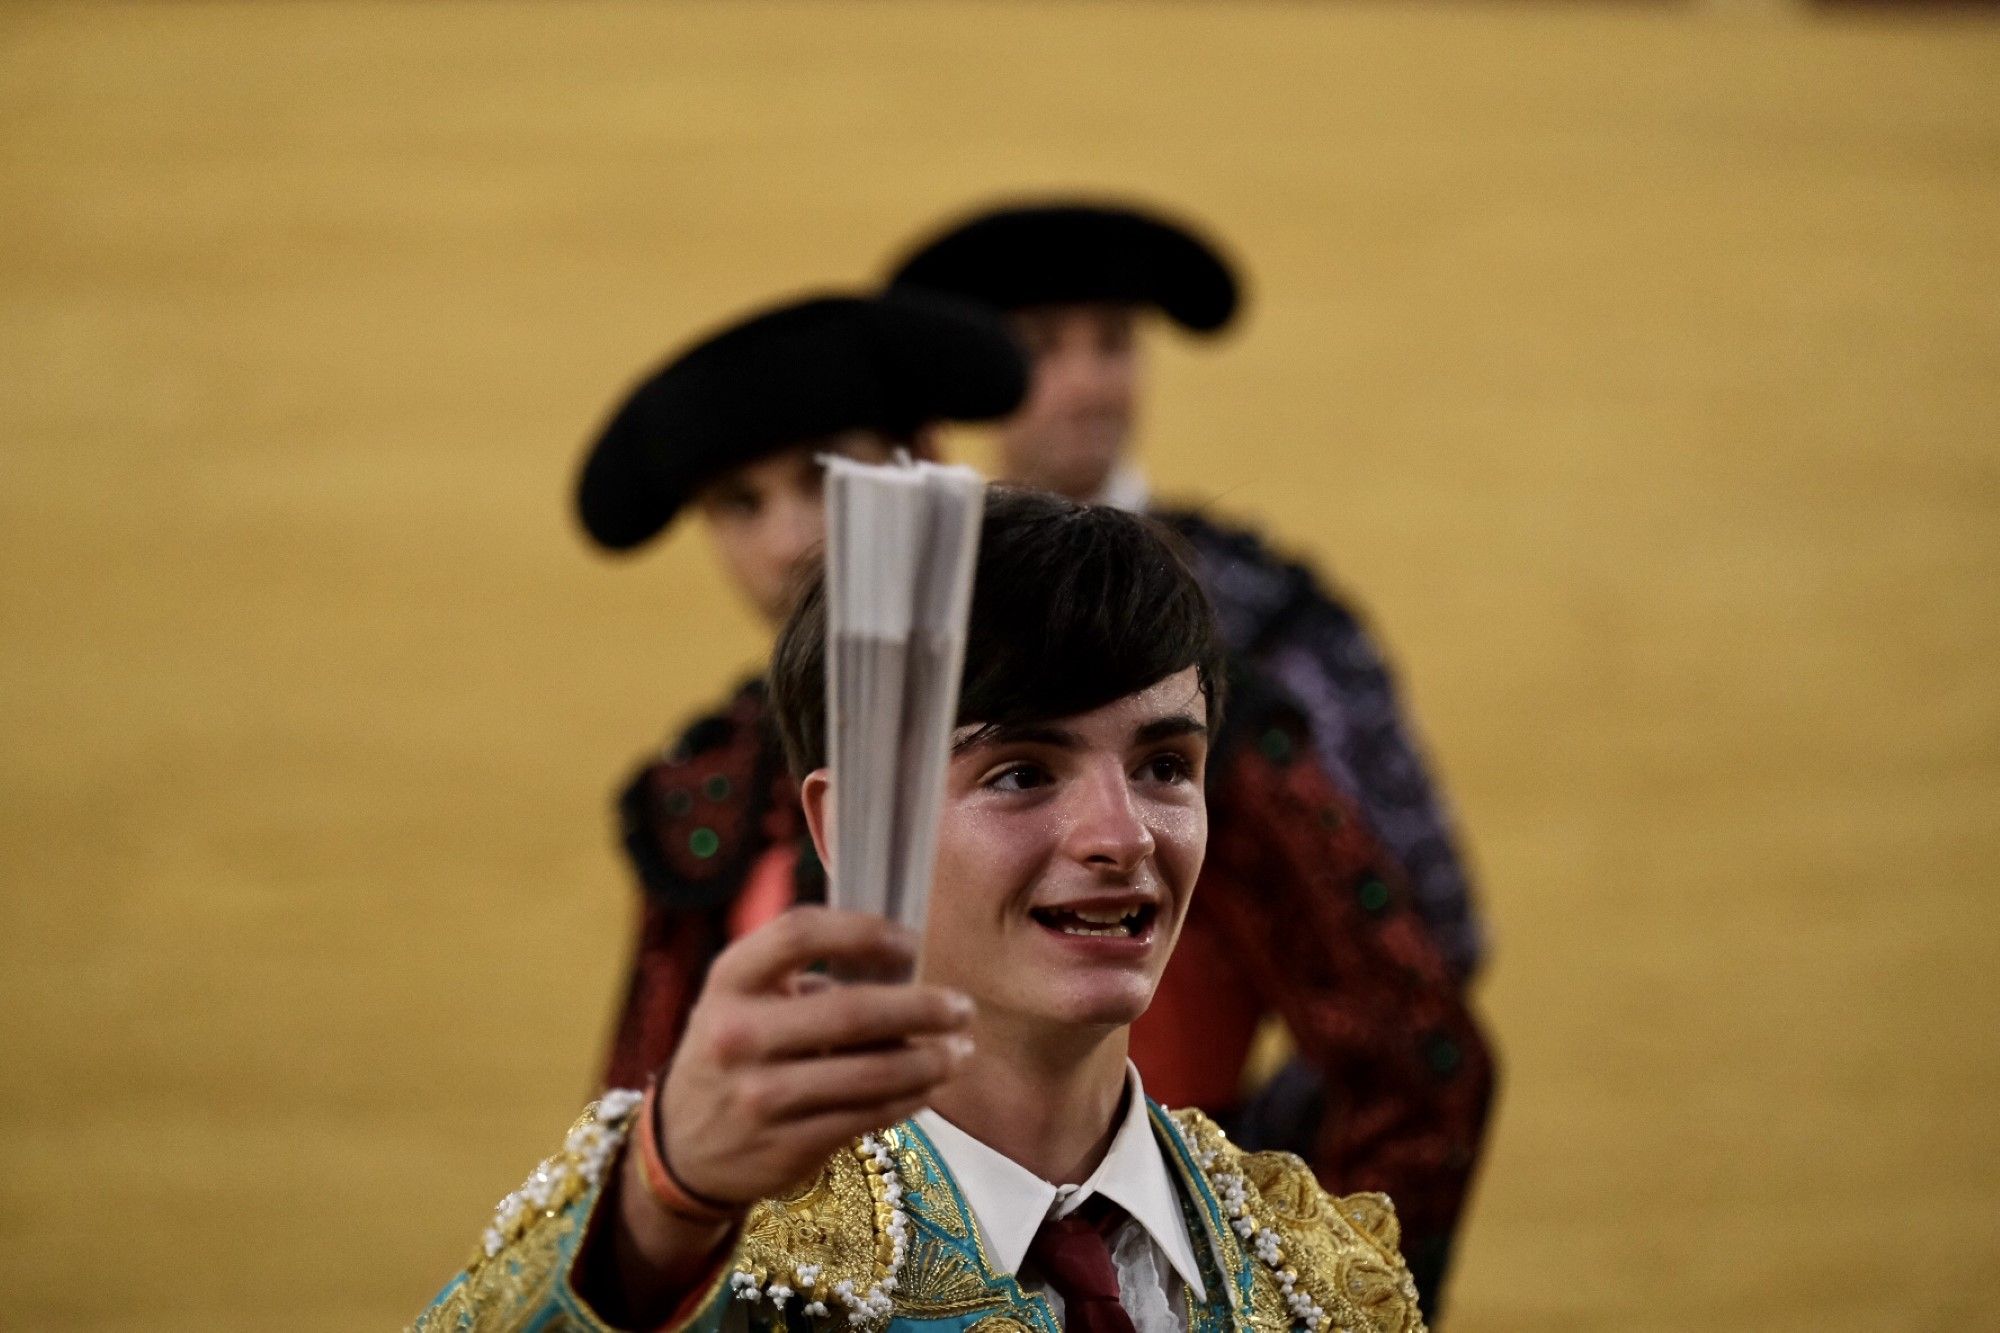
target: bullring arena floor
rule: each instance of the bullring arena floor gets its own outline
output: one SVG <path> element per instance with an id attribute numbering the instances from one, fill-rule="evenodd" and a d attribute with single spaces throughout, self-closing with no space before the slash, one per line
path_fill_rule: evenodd
<path id="1" fill-rule="evenodd" d="M 561 503 L 574 456 L 608 400 L 665 348 L 747 303 L 813 284 L 865 281 L 901 237 L 964 203 L 1027 187 L 1128 191 L 1181 206 L 1229 236 L 1256 278 L 1250 321 L 1221 347 L 1160 343 L 1146 457 L 1159 486 L 1254 517 L 1332 570 L 1373 609 L 1464 813 L 1500 941 L 1481 999 L 1506 1056 L 1506 1093 L 1455 1285 L 1454 1329 L 1966 1329 L 2000 1322 L 2000 829 L 2000 97 L 2000 30 L 1974 12 L 1808 11 L 1775 1 L 1702 5 L 1157 4 L 385 4 L 9 6 L 0 25 L 0 721 L 0 1146 L 0 1324 L 47 1330 L 361 1329 L 405 1322 L 465 1255 L 490 1206 L 555 1139 L 585 1093 L 622 963 L 630 892 L 611 845 L 605 797 L 633 759 L 761 650 L 691 532 L 621 568 L 584 552 Z"/>

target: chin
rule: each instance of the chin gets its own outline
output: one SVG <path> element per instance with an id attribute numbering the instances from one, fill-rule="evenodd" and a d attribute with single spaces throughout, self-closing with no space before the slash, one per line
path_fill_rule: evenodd
<path id="1" fill-rule="evenodd" d="M 1045 451 L 1036 470 L 1043 477 L 1045 486 L 1066 495 L 1089 496 L 1099 493 L 1108 481 L 1121 453 L 1121 443 L 1114 439 L 1081 437 L 1067 440 L 1060 447 Z"/>
<path id="2" fill-rule="evenodd" d="M 1118 449 L 1106 447 L 1087 447 L 1077 451 L 1066 461 L 1063 471 L 1070 481 L 1093 492 L 1101 491 L 1109 481 L 1118 461 Z"/>
<path id="3" fill-rule="evenodd" d="M 1135 1022 L 1150 1005 L 1155 986 L 1149 981 L 1141 985 L 1090 985 L 1058 998 L 1049 1016 L 1068 1025 L 1105 1028 L 1123 1027 Z"/>

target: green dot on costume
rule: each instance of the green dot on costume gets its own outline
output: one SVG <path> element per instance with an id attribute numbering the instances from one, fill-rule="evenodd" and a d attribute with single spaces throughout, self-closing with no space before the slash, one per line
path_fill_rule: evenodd
<path id="1" fill-rule="evenodd" d="M 1258 743 L 1259 750 L 1268 759 L 1275 763 L 1284 763 L 1291 757 L 1293 749 L 1292 738 L 1282 729 L 1273 729 L 1264 733 Z"/>
<path id="2" fill-rule="evenodd" d="M 1371 914 L 1379 913 L 1387 907 L 1390 897 L 1389 889 L 1382 879 L 1371 877 L 1360 884 L 1357 889 L 1357 895 L 1363 908 Z"/>
<path id="3" fill-rule="evenodd" d="M 673 791 L 664 798 L 663 804 L 668 816 L 676 818 L 683 818 L 693 810 L 693 797 L 685 791 Z"/>
<path id="4" fill-rule="evenodd" d="M 1330 806 L 1321 808 L 1318 815 L 1319 822 L 1323 828 L 1334 829 L 1339 827 L 1342 821 L 1340 813 L 1336 808 Z"/>
<path id="5" fill-rule="evenodd" d="M 1433 1072 L 1441 1076 L 1448 1076 L 1457 1069 L 1461 1060 L 1461 1052 L 1455 1043 L 1442 1035 L 1429 1037 L 1424 1044 L 1424 1059 Z"/>
<path id="6" fill-rule="evenodd" d="M 719 848 L 720 840 L 715 831 L 706 827 L 699 827 L 691 834 L 689 840 L 689 848 L 698 858 L 705 859 L 713 856 Z"/>
<path id="7" fill-rule="evenodd" d="M 714 774 L 705 779 L 702 784 L 702 792 L 710 801 L 721 802 L 729 796 L 731 789 L 730 780 L 723 774 Z"/>

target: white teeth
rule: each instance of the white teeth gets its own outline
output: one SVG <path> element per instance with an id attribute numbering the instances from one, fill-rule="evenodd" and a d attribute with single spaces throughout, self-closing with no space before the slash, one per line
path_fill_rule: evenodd
<path id="1" fill-rule="evenodd" d="M 1052 911 L 1043 923 L 1062 933 L 1077 936 L 1097 937 L 1101 936 L 1120 937 L 1136 937 L 1145 909 L 1136 908 L 1127 910 L 1088 909 Z"/>

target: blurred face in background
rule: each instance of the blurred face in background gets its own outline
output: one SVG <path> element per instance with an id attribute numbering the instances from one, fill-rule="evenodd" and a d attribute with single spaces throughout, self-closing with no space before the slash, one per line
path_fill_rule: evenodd
<path id="1" fill-rule="evenodd" d="M 1032 307 L 1013 312 L 1009 319 L 1031 358 L 1032 380 L 1027 401 L 997 432 L 1004 480 L 1088 502 L 1100 496 L 1128 445 L 1133 426 L 1140 359 L 1136 338 L 1137 309 L 1125 304 L 1081 303 Z"/>
<path id="2" fill-rule="evenodd" d="M 859 429 L 817 441 L 804 442 L 720 475 L 700 492 L 695 501 L 724 568 L 742 596 L 774 627 L 789 609 L 797 569 L 808 559 L 817 558 L 825 537 L 822 454 L 836 453 L 870 463 L 888 462 L 899 445 L 922 457 L 930 453 L 925 441 L 896 442 L 877 432 Z"/>

